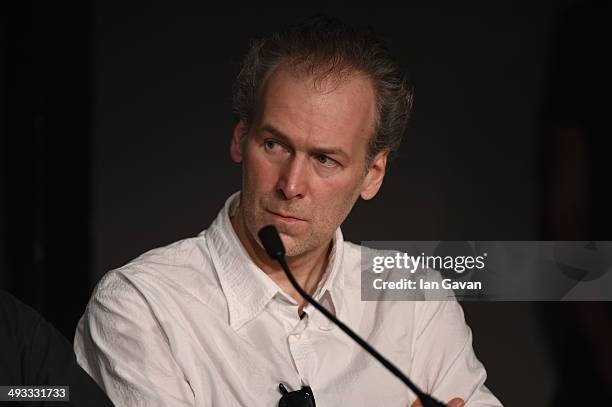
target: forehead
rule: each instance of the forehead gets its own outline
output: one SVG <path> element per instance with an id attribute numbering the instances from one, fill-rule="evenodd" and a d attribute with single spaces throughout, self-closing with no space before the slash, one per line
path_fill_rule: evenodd
<path id="1" fill-rule="evenodd" d="M 346 148 L 364 149 L 373 133 L 376 116 L 375 94 L 371 80 L 364 75 L 358 73 L 340 76 L 334 74 L 319 79 L 311 74 L 301 73 L 285 66 L 279 66 L 268 78 L 262 93 L 259 125 L 270 125 L 278 128 L 297 142 L 333 144 Z"/>

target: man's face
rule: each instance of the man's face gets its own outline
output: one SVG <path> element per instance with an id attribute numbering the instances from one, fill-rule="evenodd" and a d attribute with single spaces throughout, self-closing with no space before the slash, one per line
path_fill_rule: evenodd
<path id="1" fill-rule="evenodd" d="M 231 147 L 232 158 L 237 162 L 243 161 L 243 181 L 239 216 L 253 238 L 263 226 L 274 224 L 282 238 L 288 257 L 312 251 L 330 242 L 336 229 L 345 219 L 359 196 L 369 200 L 377 193 L 384 175 L 387 153 L 378 154 L 367 173 L 365 161 L 369 139 L 372 135 L 376 112 L 374 91 L 370 81 L 362 76 L 354 75 L 338 83 L 328 80 L 314 86 L 312 78 L 295 76 L 290 70 L 281 66 L 274 71 L 267 81 L 262 96 L 262 104 L 258 120 L 252 126 L 243 145 L 241 141 L 244 126 L 241 121 L 235 129 Z"/>

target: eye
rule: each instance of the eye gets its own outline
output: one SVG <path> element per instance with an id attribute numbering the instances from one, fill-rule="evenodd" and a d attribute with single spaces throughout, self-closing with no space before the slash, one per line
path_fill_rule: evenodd
<path id="1" fill-rule="evenodd" d="M 264 147 L 267 151 L 271 153 L 275 153 L 280 151 L 283 149 L 283 145 L 278 142 L 274 140 L 265 140 L 264 143 Z"/>
<path id="2" fill-rule="evenodd" d="M 334 167 L 340 164 L 336 161 L 325 155 L 318 155 L 317 157 L 317 161 L 324 166 L 329 167 Z"/>
<path id="3" fill-rule="evenodd" d="M 265 140 L 264 143 L 265 148 L 268 150 L 273 150 L 278 147 L 280 147 L 280 144 L 273 140 Z"/>

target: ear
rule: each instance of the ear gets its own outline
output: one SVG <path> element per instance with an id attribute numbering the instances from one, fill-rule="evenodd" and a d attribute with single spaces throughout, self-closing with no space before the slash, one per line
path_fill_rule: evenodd
<path id="1" fill-rule="evenodd" d="M 372 161 L 371 165 L 364 179 L 361 194 L 362 199 L 367 200 L 372 199 L 378 192 L 382 184 L 384 176 L 385 176 L 387 159 L 389 154 L 389 150 L 384 150 L 379 152 Z"/>
<path id="2" fill-rule="evenodd" d="M 243 137 L 247 137 L 244 133 L 245 129 L 245 124 L 241 119 L 235 127 L 233 132 L 230 149 L 230 153 L 231 157 L 234 162 L 239 163 L 243 160 Z"/>

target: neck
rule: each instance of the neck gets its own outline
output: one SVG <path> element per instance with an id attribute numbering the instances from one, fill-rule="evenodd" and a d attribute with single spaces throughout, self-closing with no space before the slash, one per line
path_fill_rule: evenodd
<path id="1" fill-rule="evenodd" d="M 235 216 L 231 217 L 231 223 L 239 239 L 249 255 L 256 265 L 262 270 L 284 291 L 298 302 L 300 316 L 306 302 L 293 286 L 278 263 L 270 258 L 265 251 L 258 243 L 246 227 L 240 206 L 239 206 Z M 294 277 L 300 286 L 310 295 L 314 293 L 324 273 L 327 266 L 332 246 L 331 240 L 329 244 L 323 245 L 320 248 L 294 256 L 287 256 L 286 261 Z"/>

